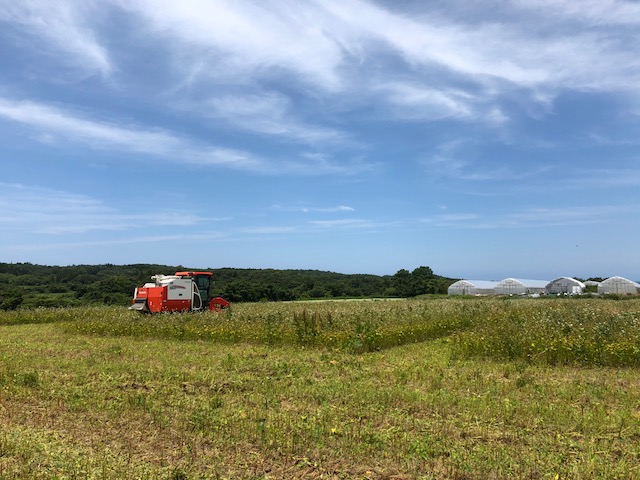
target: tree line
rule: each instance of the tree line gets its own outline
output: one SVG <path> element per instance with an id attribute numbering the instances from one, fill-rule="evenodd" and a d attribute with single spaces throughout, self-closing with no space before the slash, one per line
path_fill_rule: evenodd
<path id="1" fill-rule="evenodd" d="M 24 263 L 0 263 L 0 309 L 7 310 L 19 308 L 52 307 L 63 307 L 99 304 L 126 305 L 130 304 L 134 289 L 150 281 L 151 276 L 157 274 L 172 274 L 178 271 L 211 271 L 214 275 L 214 293 L 232 302 L 283 301 L 330 298 L 358 298 L 411 297 L 426 294 L 446 294 L 448 286 L 456 280 L 437 275 L 428 267 L 422 266 L 410 271 L 403 269 L 392 275 L 381 276 L 369 274 L 344 274 L 314 270 L 240 269 L 235 268 L 203 269 L 151 264 L 117 265 L 109 264 L 95 265 L 47 266 Z"/>

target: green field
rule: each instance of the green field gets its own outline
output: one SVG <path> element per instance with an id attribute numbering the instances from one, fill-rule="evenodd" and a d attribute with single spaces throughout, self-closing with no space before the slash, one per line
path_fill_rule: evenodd
<path id="1" fill-rule="evenodd" d="M 0 313 L 0 479 L 63 478 L 154 478 L 177 479 L 216 478 L 640 478 L 640 299 L 434 299 L 392 301 L 237 304 L 227 313 L 144 316 L 117 307 L 27 310 Z"/>

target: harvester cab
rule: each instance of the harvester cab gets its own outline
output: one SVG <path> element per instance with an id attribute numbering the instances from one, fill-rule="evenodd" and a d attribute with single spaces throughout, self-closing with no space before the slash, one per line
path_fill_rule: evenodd
<path id="1" fill-rule="evenodd" d="M 199 311 L 207 310 L 218 311 L 228 308 L 231 304 L 220 297 L 212 297 L 210 293 L 212 272 L 176 272 L 176 275 L 156 275 L 152 277 L 153 283 L 147 283 L 142 287 L 135 289 L 133 302 L 129 309 L 145 313 L 172 312 Z"/>

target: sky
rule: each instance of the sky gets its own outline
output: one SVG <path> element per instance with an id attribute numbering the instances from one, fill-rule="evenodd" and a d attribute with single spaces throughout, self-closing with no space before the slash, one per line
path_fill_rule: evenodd
<path id="1" fill-rule="evenodd" d="M 181 0 L 0 0 L 0 262 L 52 265 L 157 263 L 195 268 L 251 268 L 310 269 L 382 275 L 429 265 L 436 274 L 457 278 L 499 280 L 508 277 L 544 279 L 619 275 L 640 280 L 640 2 L 628 0 L 482 0 L 387 0 Z"/>

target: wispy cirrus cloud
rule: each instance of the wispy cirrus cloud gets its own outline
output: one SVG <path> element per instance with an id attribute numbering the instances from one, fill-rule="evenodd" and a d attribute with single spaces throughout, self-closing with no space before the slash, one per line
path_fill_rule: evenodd
<path id="1" fill-rule="evenodd" d="M 326 229 L 334 229 L 338 228 L 357 229 L 370 228 L 379 226 L 379 224 L 370 220 L 353 218 L 355 219 L 343 219 L 321 220 L 310 221 L 307 223 L 311 226 Z"/>
<path id="2" fill-rule="evenodd" d="M 314 207 L 303 207 L 302 211 L 306 213 L 313 212 L 327 213 L 342 212 L 355 212 L 355 208 L 343 205 L 340 205 L 336 207 L 323 207 L 325 208 L 318 207 L 312 208 Z"/>
<path id="3" fill-rule="evenodd" d="M 39 242 L 35 244 L 30 244 L 10 245 L 11 250 L 17 252 L 40 252 L 44 250 L 52 251 L 55 250 L 67 250 L 98 247 L 115 247 L 120 246 L 152 244 L 173 242 L 198 241 L 206 241 L 217 240 L 225 238 L 225 234 L 218 232 L 210 232 L 198 234 L 189 233 L 165 235 L 158 235 L 128 236 L 124 238 L 113 238 L 105 240 L 71 240 L 67 237 L 63 237 L 59 242 Z"/>
<path id="4" fill-rule="evenodd" d="M 612 217 L 623 216 L 640 213 L 640 204 L 631 204 L 625 206 L 615 205 L 568 206 L 561 208 L 552 207 L 544 208 L 532 208 L 517 212 L 504 215 L 501 221 L 502 225 L 508 227 L 530 227 L 580 225 L 606 223 L 610 221 Z"/>
<path id="5" fill-rule="evenodd" d="M 480 183 L 514 181 L 520 181 L 537 177 L 553 168 L 545 164 L 527 165 L 509 163 L 502 160 L 498 162 L 494 161 L 490 158 L 479 158 L 473 152 L 476 141 L 459 139 L 453 141 L 445 142 L 436 147 L 431 155 L 425 157 L 420 160 L 421 164 L 432 178 L 437 179 L 443 178 L 468 183 Z"/>
<path id="6" fill-rule="evenodd" d="M 420 218 L 416 222 L 440 228 L 487 229 L 511 229 L 561 227 L 598 224 L 604 224 L 610 222 L 612 218 L 626 216 L 640 213 L 640 204 L 631 204 L 626 206 L 614 205 L 602 205 L 551 207 L 537 207 L 489 215 L 478 213 L 464 213 L 442 214 Z"/>
<path id="7" fill-rule="evenodd" d="M 349 206 L 343 205 L 334 206 L 330 207 L 319 207 L 297 206 L 291 206 L 273 205 L 272 208 L 279 211 L 295 212 L 310 213 L 325 213 L 348 212 L 353 212 L 356 210 L 354 208 Z"/>
<path id="8" fill-rule="evenodd" d="M 307 144 L 326 143 L 341 143 L 347 140 L 347 135 L 343 132 L 333 129 L 312 125 L 298 119 L 292 111 L 293 107 L 290 99 L 281 94 L 274 92 L 262 94 L 224 95 L 211 98 L 204 106 L 206 116 L 223 121 L 229 125 L 260 134 L 277 137 Z"/>
<path id="9" fill-rule="evenodd" d="M 503 2 L 491 0 L 480 8 L 459 0 L 448 2 L 447 9 L 425 3 L 412 14 L 366 0 L 284 1 L 268 6 L 256 1 L 188 0 L 181 2 L 143 0 L 91 2 L 30 0 L 20 3 L 3 1 L 0 19 L 30 33 L 42 45 L 52 44 L 58 49 L 60 61 L 68 58 L 112 76 L 122 73 L 113 59 L 123 57 L 113 42 L 100 41 L 100 18 L 113 14 L 125 15 L 163 56 L 157 60 L 165 66 L 167 77 L 186 87 L 178 90 L 175 96 L 186 97 L 197 90 L 196 101 L 210 98 L 210 113 L 231 126 L 257 133 L 307 143 L 344 141 L 351 134 L 310 121 L 299 103 L 289 104 L 283 92 L 269 87 L 286 77 L 290 91 L 316 102 L 336 101 L 345 108 L 381 101 L 395 109 L 396 116 L 413 121 L 435 121 L 442 118 L 488 122 L 489 126 L 506 122 L 510 117 L 504 106 L 515 92 L 527 92 L 528 102 L 550 104 L 558 93 L 568 90 L 613 92 L 632 91 L 640 95 L 640 62 L 635 54 L 640 41 L 636 28 L 639 8 L 634 2 L 589 0 L 578 5 L 558 0 Z M 224 90 L 229 87 L 245 86 L 252 93 Z M 210 95 L 212 85 L 223 94 Z M 268 94 L 255 94 L 265 88 Z"/>
<path id="10" fill-rule="evenodd" d="M 142 214 L 126 213 L 113 208 L 96 199 L 84 195 L 43 187 L 0 182 L 0 224 L 5 232 L 24 232 L 53 235 L 78 234 L 99 231 L 122 231 L 153 227 L 164 227 L 193 226 L 215 219 L 205 219 L 187 211 L 152 211 Z M 221 221 L 225 220 L 221 218 L 214 220 Z"/>
<path id="11" fill-rule="evenodd" d="M 38 0 L 25 0 L 18 2 L 6 0 L 0 3 L 0 21 L 18 25 L 37 39 L 43 39 L 34 50 L 40 53 L 47 52 L 63 62 L 72 65 L 74 69 L 81 70 L 89 73 L 96 71 L 104 75 L 110 75 L 115 68 L 108 51 L 96 36 L 92 19 L 99 10 L 93 0 L 79 3 L 71 1 L 63 0 L 53 2 Z"/>
<path id="12" fill-rule="evenodd" d="M 383 82 L 376 87 L 387 99 L 389 103 L 397 108 L 396 113 L 403 118 L 433 120 L 445 118 L 470 118 L 475 116 L 474 96 L 466 92 L 452 89 L 439 89 L 414 83 L 395 81 L 393 82 Z"/>
<path id="13" fill-rule="evenodd" d="M 338 172 L 345 173 L 362 171 L 370 167 L 366 164 L 335 162 L 324 156 L 302 153 L 297 158 L 284 160 L 259 156 L 249 151 L 217 145 L 187 137 L 180 136 L 162 128 L 150 128 L 137 125 L 123 126 L 119 123 L 89 118 L 58 106 L 28 101 L 17 101 L 0 97 L 0 117 L 26 126 L 32 129 L 34 137 L 45 143 L 55 145 L 59 137 L 69 144 L 79 144 L 97 149 L 126 151 L 159 157 L 166 161 L 207 166 L 213 165 L 271 175 L 321 175 Z"/>
<path id="14" fill-rule="evenodd" d="M 535 25 L 545 25 L 544 20 L 553 21 L 557 12 L 553 2 L 539 9 L 538 2 L 521 1 L 518 9 L 502 2 L 495 2 L 491 5 L 484 4 L 483 9 L 492 11 L 491 17 L 476 14 L 466 24 L 460 14 L 462 4 L 454 1 L 446 11 L 437 9 L 429 14 L 428 6 L 419 16 L 410 17 L 398 14 L 364 1 L 339 2 L 333 1 L 325 4 L 328 11 L 349 26 L 349 31 L 359 38 L 365 54 L 381 44 L 391 48 L 406 61 L 406 68 L 418 75 L 422 72 L 436 82 L 443 80 L 443 70 L 460 77 L 449 78 L 457 83 L 464 79 L 473 89 L 482 84 L 491 95 L 498 95 L 502 89 L 517 86 L 533 89 L 584 88 L 617 88 L 630 86 L 630 80 L 637 79 L 640 72 L 637 61 L 631 50 L 622 48 L 606 29 L 599 31 L 572 24 L 570 17 L 565 21 L 566 29 L 557 28 L 547 31 L 543 28 L 531 28 L 529 17 L 520 11 L 527 8 L 536 10 L 540 21 Z M 626 36 L 626 41 L 638 42 L 637 36 Z"/>
<path id="15" fill-rule="evenodd" d="M 477 221 L 480 217 L 478 214 L 461 213 L 457 214 L 445 214 L 437 216 L 435 220 L 437 225 L 442 226 L 446 226 L 450 225 L 467 223 Z"/>
<path id="16" fill-rule="evenodd" d="M 43 133 L 53 135 L 59 135 L 68 140 L 79 142 L 97 147 L 119 148 L 141 153 L 154 154 L 166 154 L 174 151 L 184 146 L 184 141 L 178 137 L 166 131 L 145 129 L 137 126 L 123 127 L 113 123 L 90 119 L 59 107 L 30 101 L 18 101 L 0 98 L 0 118 L 13 121 L 31 127 Z"/>
<path id="17" fill-rule="evenodd" d="M 573 195 L 579 192 L 586 197 L 599 198 L 605 192 L 618 189 L 635 188 L 640 187 L 640 173 L 637 169 L 621 163 L 608 168 L 583 168 L 576 172 L 558 172 L 547 177 L 544 182 L 525 185 L 513 186 L 514 191 L 541 193 L 551 194 L 560 192 Z"/>
<path id="18" fill-rule="evenodd" d="M 203 68 L 200 73 L 219 79 L 226 78 L 235 81 L 245 75 L 278 75 L 278 70 L 293 73 L 304 81 L 330 90 L 340 88 L 343 80 L 337 70 L 343 58 L 342 48 L 317 21 L 323 17 L 323 7 L 313 4 L 303 4 L 293 1 L 286 1 L 276 6 L 250 1 L 244 2 L 188 0 L 181 2 L 164 2 L 161 9 L 156 1 L 138 0 L 126 4 L 126 9 L 135 13 L 144 19 L 149 34 L 160 37 L 169 37 L 176 53 L 185 48 L 198 50 L 198 58 L 208 58 L 211 66 L 215 65 L 215 75 L 211 67 Z M 185 61 L 189 61 L 189 55 L 181 56 Z"/>
<path id="19" fill-rule="evenodd" d="M 627 26 L 640 25 L 640 4 L 634 1 L 620 0 L 584 0 L 579 3 L 569 2 L 562 0 L 541 0 L 537 1 L 525 0 L 516 0 L 511 2 L 515 8 L 543 16 L 548 16 L 549 12 L 553 12 L 557 21 L 565 21 L 578 22 L 597 27 L 612 25 L 618 25 Z"/>
<path id="20" fill-rule="evenodd" d="M 114 122 L 92 119 L 78 114 L 70 110 L 50 105 L 28 101 L 18 101 L 0 98 L 0 118 L 19 123 L 31 128 L 36 132 L 36 137 L 48 143 L 56 143 L 56 136 L 73 145 L 79 144 L 97 149 L 126 151 L 159 157 L 172 162 L 206 165 L 217 165 L 246 170 L 264 171 L 269 169 L 264 160 L 248 152 L 219 146 L 203 144 L 192 139 L 182 137 L 160 128 L 146 128 L 136 125 L 123 126 Z"/>
<path id="21" fill-rule="evenodd" d="M 289 234 L 297 232 L 300 230 L 298 226 L 287 226 L 272 225 L 268 226 L 256 226 L 243 228 L 238 231 L 240 234 L 259 235 L 268 235 Z"/>

